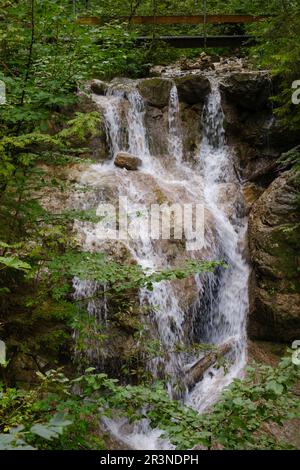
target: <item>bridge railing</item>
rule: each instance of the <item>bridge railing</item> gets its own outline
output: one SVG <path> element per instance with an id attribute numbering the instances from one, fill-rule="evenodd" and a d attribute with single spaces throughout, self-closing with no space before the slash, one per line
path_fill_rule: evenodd
<path id="1" fill-rule="evenodd" d="M 160 25 L 164 26 L 169 25 L 187 25 L 210 24 L 214 25 L 229 24 L 249 24 L 254 23 L 266 18 L 266 16 L 240 15 L 193 15 L 189 16 L 175 15 L 169 16 L 156 16 L 110 17 L 83 16 L 77 18 L 77 23 L 84 25 L 102 25 L 112 20 L 116 19 L 122 22 L 127 22 L 133 25 Z"/>
<path id="2" fill-rule="evenodd" d="M 81 25 L 96 26 L 100 26 L 115 20 L 122 22 L 126 22 L 131 25 L 158 26 L 185 25 L 193 26 L 202 24 L 205 25 L 229 25 L 248 24 L 255 23 L 267 18 L 269 16 L 237 15 L 226 15 L 216 14 L 214 15 L 197 15 L 185 16 L 181 15 L 161 16 L 139 16 L 107 17 L 85 16 L 78 17 L 76 21 Z M 163 41 L 171 47 L 180 48 L 198 48 L 215 47 L 220 48 L 248 46 L 255 44 L 252 36 L 239 34 L 229 35 L 220 35 L 218 36 L 206 35 L 206 28 L 203 35 L 191 36 L 160 36 L 156 30 L 155 39 Z M 136 41 L 137 45 L 145 44 L 154 39 L 147 36 L 139 36 Z"/>

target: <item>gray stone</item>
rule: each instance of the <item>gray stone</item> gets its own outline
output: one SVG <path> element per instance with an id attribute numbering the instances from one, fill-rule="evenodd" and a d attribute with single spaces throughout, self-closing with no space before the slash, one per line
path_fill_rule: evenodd
<path id="1" fill-rule="evenodd" d="M 203 75 L 189 75 L 182 77 L 178 78 L 175 80 L 177 87 L 178 92 L 179 100 L 191 105 L 199 103 L 203 103 L 206 97 L 210 91 L 210 85 L 209 81 L 207 77 Z"/>

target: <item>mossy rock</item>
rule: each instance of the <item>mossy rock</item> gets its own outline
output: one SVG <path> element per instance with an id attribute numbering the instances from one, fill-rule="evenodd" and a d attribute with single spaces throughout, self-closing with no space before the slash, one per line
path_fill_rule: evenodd
<path id="1" fill-rule="evenodd" d="M 143 98 L 151 105 L 156 107 L 161 108 L 168 106 L 170 93 L 172 86 L 172 81 L 168 79 L 156 78 L 148 78 L 150 79 L 141 80 L 138 85 L 138 89 Z"/>
<path id="2" fill-rule="evenodd" d="M 284 173 L 277 178 L 254 204 L 250 214 L 249 225 L 250 252 L 256 275 L 256 284 L 251 292 L 251 302 L 253 306 L 250 313 L 249 327 L 251 336 L 260 339 L 268 339 L 280 341 L 290 341 L 300 337 L 300 231 L 299 223 L 300 215 L 300 207 L 297 198 L 299 191 L 299 175 L 291 170 Z"/>
<path id="3" fill-rule="evenodd" d="M 188 104 L 193 105 L 199 103 L 203 103 L 206 97 L 209 93 L 211 88 L 210 83 L 208 79 L 205 75 L 190 75 L 178 78 L 175 81 L 177 88 L 178 92 L 179 100 Z"/>

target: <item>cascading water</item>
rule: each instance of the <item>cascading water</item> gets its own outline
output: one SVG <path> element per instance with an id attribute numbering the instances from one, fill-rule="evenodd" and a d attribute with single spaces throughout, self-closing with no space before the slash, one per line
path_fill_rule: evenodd
<path id="1" fill-rule="evenodd" d="M 205 203 L 214 216 L 220 251 L 229 267 L 221 273 L 217 295 L 212 297 L 202 330 L 202 338 L 205 342 L 218 344 L 230 340 L 233 346 L 232 355 L 233 366 L 225 377 L 221 370 L 209 370 L 193 390 L 188 398 L 188 402 L 200 411 L 215 401 L 222 388 L 230 383 L 235 376 L 243 369 L 246 359 L 246 320 L 248 309 L 248 289 L 249 267 L 243 255 L 246 242 L 247 221 L 243 213 L 243 197 L 234 171 L 231 153 L 225 142 L 224 121 L 224 116 L 221 104 L 221 98 L 217 81 L 211 79 L 211 92 L 209 96 L 203 113 L 204 135 L 201 148 L 200 157 L 203 174 Z M 234 210 L 232 213 L 232 204 L 234 204 Z M 224 192 L 228 194 L 224 199 Z"/>
<path id="2" fill-rule="evenodd" d="M 211 274 L 195 276 L 194 285 L 198 298 L 188 312 L 181 304 L 181 291 L 177 292 L 174 283 L 164 282 L 154 285 L 153 291 L 142 289 L 140 293 L 140 304 L 150 306 L 151 312 L 150 318 L 164 354 L 160 357 L 149 361 L 148 367 L 155 376 L 163 372 L 167 379 L 169 392 L 172 397 L 177 386 L 181 382 L 181 398 L 200 411 L 216 400 L 219 393 L 243 368 L 246 358 L 246 346 L 245 327 L 248 305 L 248 283 L 249 269 L 243 255 L 247 226 L 247 222 L 243 215 L 243 199 L 239 183 L 234 172 L 230 148 L 225 144 L 224 119 L 217 79 L 211 78 L 211 89 L 203 113 L 203 137 L 196 167 L 183 162 L 183 132 L 180 120 L 180 109 L 176 85 L 171 88 L 169 103 L 167 146 L 172 165 L 168 166 L 150 152 L 145 120 L 146 106 L 134 83 L 123 85 L 111 86 L 106 96 L 93 96 L 104 116 L 111 157 L 108 163 L 94 165 L 81 177 L 84 183 L 97 187 L 98 182 L 110 178 L 118 181 L 119 195 L 126 196 L 132 215 L 132 223 L 139 234 L 139 239 L 127 238 L 126 245 L 132 256 L 141 266 L 154 271 L 170 265 L 168 254 L 163 246 L 151 239 L 145 221 L 138 215 L 140 204 L 147 204 L 149 196 L 149 183 L 156 185 L 172 198 L 172 202 L 204 202 L 206 212 L 209 216 L 211 227 L 207 230 L 202 256 L 207 252 L 206 259 L 225 260 L 228 265 L 228 269 L 220 269 L 217 275 Z M 189 343 L 185 325 L 187 314 L 193 318 L 193 329 L 197 331 L 197 341 L 218 344 L 230 341 L 233 345 L 230 357 L 233 364 L 226 375 L 221 369 L 210 368 L 189 393 L 184 382 L 184 369 L 188 362 L 196 361 L 197 357 L 176 352 L 176 345 Z M 166 448 L 166 442 L 161 440 L 159 430 L 149 431 L 149 425 L 144 422 L 126 435 L 123 420 L 111 422 L 105 422 L 110 430 L 127 444 L 134 448 L 141 448 L 145 435 L 150 439 L 152 448 Z M 142 167 L 137 173 L 115 168 L 112 160 L 119 151 L 125 151 L 138 156 L 142 161 Z M 85 250 L 100 246 L 98 226 L 79 222 L 75 228 L 83 235 Z M 75 298 L 79 299 L 102 288 L 95 283 L 87 283 L 74 279 Z M 107 314 L 106 305 L 91 302 L 88 307 L 89 313 L 102 321 Z M 93 205 L 104 202 L 95 189 Z M 94 360 L 98 355 L 90 353 L 89 357 Z M 195 253 L 186 253 L 191 259 Z"/>
<path id="3" fill-rule="evenodd" d="M 182 130 L 180 121 L 179 110 L 179 101 L 178 96 L 177 89 L 176 85 L 173 85 L 170 92 L 169 106 L 168 121 L 169 127 L 168 146 L 168 150 L 169 154 L 174 156 L 178 164 L 180 164 L 182 160 L 183 152 L 183 147 Z"/>

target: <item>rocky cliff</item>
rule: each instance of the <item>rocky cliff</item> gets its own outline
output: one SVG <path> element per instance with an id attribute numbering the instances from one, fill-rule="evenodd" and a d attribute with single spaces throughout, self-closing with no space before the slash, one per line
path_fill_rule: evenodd
<path id="1" fill-rule="evenodd" d="M 292 170 L 283 173 L 275 179 L 254 204 L 250 213 L 249 230 L 250 251 L 255 274 L 255 278 L 250 293 L 250 298 L 252 302 L 250 314 L 249 329 L 251 336 L 256 338 L 286 341 L 290 342 L 300 337 L 300 259 L 299 255 L 300 235 L 300 209 L 298 197 L 300 188 L 299 181 L 299 175 Z"/>
<path id="2" fill-rule="evenodd" d="M 249 216 L 249 254 L 253 268 L 250 288 L 249 335 L 254 338 L 289 342 L 300 337 L 300 265 L 299 252 L 300 244 L 298 191 L 300 182 L 296 174 L 287 166 L 283 167 L 279 162 L 281 155 L 300 143 L 299 134 L 284 127 L 275 119 L 270 98 L 276 91 L 276 83 L 271 80 L 268 72 L 252 70 L 241 61 L 217 60 L 214 64 L 211 60 L 203 65 L 203 59 L 196 63 L 186 62 L 175 67 L 154 69 L 154 73 L 160 76 L 139 81 L 139 90 L 146 102 L 146 118 L 152 153 L 166 159 L 166 145 L 168 97 L 172 86 L 172 81 L 176 83 L 180 104 L 180 110 L 184 140 L 183 158 L 192 164 L 195 154 L 195 150 L 201 148 L 201 122 L 198 118 L 210 89 L 208 77 L 213 70 L 219 76 L 225 120 L 227 141 L 234 150 L 236 175 L 243 184 L 246 205 L 243 209 Z M 231 196 L 225 190 L 223 198 Z M 103 93 L 103 87 L 99 87 L 98 92 Z"/>
<path id="3" fill-rule="evenodd" d="M 174 157 L 168 150 L 169 106 L 170 93 L 174 82 L 177 88 L 182 139 L 182 161 L 188 163 L 190 169 L 196 168 L 197 162 L 195 156 L 201 154 L 202 130 L 201 114 L 210 90 L 209 74 L 214 73 L 218 75 L 226 126 L 226 139 L 234 154 L 234 171 L 244 190 L 245 203 L 241 203 L 234 185 L 225 185 L 220 194 L 227 206 L 226 211 L 249 216 L 249 250 L 245 249 L 253 266 L 250 287 L 249 335 L 254 338 L 289 342 L 300 337 L 300 268 L 299 247 L 300 243 L 299 206 L 297 200 L 299 189 L 299 180 L 294 171 L 278 162 L 282 154 L 300 142 L 300 136 L 283 128 L 274 118 L 269 98 L 273 91 L 273 84 L 265 71 L 253 71 L 238 61 L 232 62 L 219 61 L 204 68 L 196 65 L 159 70 L 159 76 L 140 80 L 134 84 L 145 102 L 145 124 L 150 151 L 165 168 L 172 168 Z M 190 194 L 189 188 L 183 189 L 179 177 L 171 191 L 159 174 L 152 176 L 139 171 L 139 156 L 124 153 L 115 160 L 116 168 L 105 175 L 89 170 L 90 164 L 64 166 L 59 176 L 55 168 L 55 174 L 67 183 L 68 190 L 64 193 L 43 192 L 41 199 L 46 208 L 52 210 L 71 208 L 94 209 L 96 199 L 115 204 L 120 188 L 133 184 L 139 195 L 131 195 L 138 201 L 160 204 L 165 203 L 190 202 L 202 194 L 201 179 L 196 193 Z M 108 367 L 118 375 L 125 360 L 135 361 L 139 354 L 134 339 L 139 327 L 140 309 L 135 297 L 129 300 L 128 316 L 120 316 L 118 305 L 113 305 L 111 326 L 115 344 L 105 344 L 105 359 Z M 197 312 L 199 294 L 193 280 L 182 280 L 173 285 L 181 293 L 179 306 L 185 313 L 184 336 L 192 342 L 199 316 Z M 97 162 L 109 161 L 112 144 L 103 120 L 99 130 L 99 134 L 86 142 L 87 156 Z M 94 79 L 82 95 L 79 109 L 84 112 L 99 110 L 94 99 L 98 95 L 100 102 L 109 85 Z M 171 240 L 162 242 L 159 250 L 161 258 L 174 266 L 180 266 L 186 255 L 181 241 Z M 121 262 L 133 263 L 131 255 L 122 243 L 104 246 L 94 243 L 93 251 L 105 251 Z M 213 242 L 202 255 L 208 256 L 214 245 L 215 234 L 210 230 L 212 214 L 206 212 L 207 232 Z M 120 126 L 126 141 L 126 118 L 128 102 L 124 98 L 119 118 L 124 121 L 124 127 Z M 131 90 L 132 81 L 124 79 L 114 79 L 113 87 L 123 86 Z M 207 283 L 200 294 L 205 305 L 205 288 L 216 290 L 218 286 Z M 34 361 L 40 363 L 48 362 L 40 350 L 34 357 Z M 34 365 L 25 362 L 22 354 L 19 362 L 26 365 L 15 369 L 34 369 Z M 92 186 L 92 191 L 80 191 L 85 184 Z M 84 241 L 78 236 L 78 246 L 84 246 Z M 18 378 L 23 381 L 23 372 Z M 49 170 L 50 178 L 53 169 Z"/>

